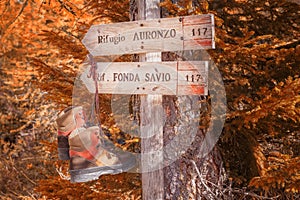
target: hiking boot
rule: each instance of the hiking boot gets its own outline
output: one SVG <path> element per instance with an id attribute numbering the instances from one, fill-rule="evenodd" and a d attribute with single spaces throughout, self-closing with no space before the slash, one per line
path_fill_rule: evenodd
<path id="1" fill-rule="evenodd" d="M 69 152 L 69 146 L 68 137 L 72 131 L 73 131 L 78 128 L 83 127 L 85 123 L 82 107 L 75 107 L 71 106 L 62 111 L 58 116 L 56 120 L 58 131 L 57 130 L 58 150 L 58 156 L 60 160 L 68 160 L 70 159 Z"/>
<path id="2" fill-rule="evenodd" d="M 116 174 L 128 171 L 135 166 L 136 161 L 134 155 L 128 152 L 125 152 L 121 150 L 117 150 L 113 151 L 103 148 L 99 136 L 99 126 L 94 126 L 86 129 L 82 128 L 77 129 L 72 132 L 69 137 L 70 153 L 70 168 L 71 182 L 85 182 L 98 179 L 100 175 L 109 174 Z"/>

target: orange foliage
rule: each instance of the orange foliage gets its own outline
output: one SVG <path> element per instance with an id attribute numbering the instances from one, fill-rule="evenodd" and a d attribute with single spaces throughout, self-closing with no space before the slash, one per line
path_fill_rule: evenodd
<path id="1" fill-rule="evenodd" d="M 223 76 L 228 102 L 228 114 L 220 144 L 222 148 L 225 165 L 233 180 L 256 187 L 258 191 L 273 194 L 282 190 L 286 193 L 299 193 L 300 178 L 299 159 L 300 84 L 299 69 L 300 56 L 299 29 L 299 5 L 286 0 L 266 1 L 193 1 L 181 0 L 177 5 L 168 0 L 161 2 L 163 8 L 169 10 L 170 16 L 215 13 L 216 31 L 216 49 L 209 52 Z M 39 161 L 49 166 L 40 172 L 48 178 L 40 181 L 36 191 L 49 198 L 72 197 L 75 186 L 57 176 L 53 166 L 55 143 L 55 130 L 53 126 L 56 109 L 72 104 L 72 86 L 80 66 L 88 52 L 82 44 L 81 39 L 92 24 L 106 23 L 129 20 L 129 0 L 114 1 L 76 0 L 72 1 L 58 0 L 31 1 L 27 0 L 19 1 L 0 1 L 0 103 L 3 108 L 0 115 L 1 131 L 6 134 L 5 138 L 0 138 L 1 152 L 5 162 L 0 164 L 6 179 L 9 169 L 14 169 L 14 161 L 6 158 L 15 158 L 29 154 L 21 148 L 34 148 L 28 144 L 34 143 L 40 148 L 39 140 L 51 140 L 45 146 L 53 148 L 44 156 L 41 149 L 37 150 L 44 160 Z M 101 181 L 75 185 L 84 195 L 77 198 L 98 198 L 100 193 L 108 198 L 115 198 L 115 194 L 122 195 L 126 193 L 127 197 L 138 198 L 140 194 L 138 183 L 132 183 L 132 190 L 106 190 Z M 130 185 L 131 175 L 114 176 L 115 184 L 125 183 Z M 37 161 L 24 165 L 35 176 L 34 169 L 40 169 L 34 165 L 42 164 Z M 31 137 L 30 142 L 19 136 L 27 134 Z M 22 177 L 28 181 L 28 175 L 19 173 L 18 180 Z M 6 140 L 19 142 L 19 147 L 15 144 L 10 144 Z M 102 181 L 113 181 L 106 176 Z M 105 191 L 114 191 L 114 195 Z M 3 164 L 10 167 L 4 169 Z M 21 190 L 18 185 L 15 190 Z M 49 100 L 56 103 L 51 105 Z M 37 181 L 42 178 L 35 177 Z"/>

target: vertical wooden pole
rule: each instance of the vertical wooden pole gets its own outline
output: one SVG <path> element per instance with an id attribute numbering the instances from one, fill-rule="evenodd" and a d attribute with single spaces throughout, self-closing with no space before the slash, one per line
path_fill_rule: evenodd
<path id="1" fill-rule="evenodd" d="M 142 188 L 142 194 L 144 200 L 158 200 L 163 199 L 164 195 L 164 186 L 163 163 L 163 118 L 162 95 L 141 95 L 141 111 L 140 115 L 141 119 L 141 135 L 142 139 L 141 144 L 141 154 Z M 160 0 L 137 0 L 138 14 L 138 20 L 140 20 L 160 18 L 160 10 L 159 6 Z M 161 62 L 161 51 L 156 53 L 148 53 L 140 56 L 140 61 L 147 62 Z"/>

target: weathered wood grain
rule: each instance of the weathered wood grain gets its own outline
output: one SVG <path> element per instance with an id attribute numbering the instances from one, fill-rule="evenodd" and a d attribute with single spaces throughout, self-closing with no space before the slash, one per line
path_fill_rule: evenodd
<path id="1" fill-rule="evenodd" d="M 103 24 L 91 26 L 82 41 L 85 46 L 93 56 L 114 55 L 155 52 L 174 51 L 197 49 L 205 49 L 214 48 L 214 18 L 212 14 L 208 14 L 206 15 L 199 15 L 168 18 L 149 19 L 145 20 L 108 24 Z"/>
<path id="2" fill-rule="evenodd" d="M 98 82 L 99 93 L 108 94 L 148 94 L 171 95 L 207 95 L 208 85 L 208 62 L 204 61 L 173 61 L 171 62 L 111 62 L 113 63 L 105 62 L 98 62 L 96 72 L 98 79 L 97 84 Z M 91 93 L 95 93 L 95 84 L 91 77 L 89 77 L 90 70 L 90 66 L 87 66 L 85 71 L 82 73 L 81 78 L 87 88 Z"/>
<path id="3" fill-rule="evenodd" d="M 141 122 L 141 126 L 140 128 L 142 140 L 141 141 L 141 154 L 142 188 L 142 196 L 143 200 L 162 200 L 164 197 L 164 185 L 163 162 L 163 115 L 164 113 L 162 103 L 162 95 L 143 95 L 140 97 L 141 101 L 140 110 Z M 154 0 L 150 1 L 146 0 L 137 0 L 138 14 L 138 19 L 149 19 L 160 18 L 161 13 L 159 6 L 160 0 Z M 139 56 L 139 61 L 150 62 L 161 62 L 161 51 L 156 51 L 158 52 L 144 54 Z"/>

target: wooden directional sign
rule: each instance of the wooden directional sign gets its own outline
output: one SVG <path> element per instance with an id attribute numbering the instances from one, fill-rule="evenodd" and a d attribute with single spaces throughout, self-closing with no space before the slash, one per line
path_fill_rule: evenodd
<path id="1" fill-rule="evenodd" d="M 102 62 L 98 62 L 96 71 L 99 93 L 116 94 L 150 94 L 173 95 L 207 95 L 208 89 L 208 61 L 180 61 L 178 62 L 174 61 L 172 62 L 116 62 L 110 63 Z M 95 84 L 93 79 L 89 76 L 90 70 L 90 66 L 88 66 L 81 76 L 81 79 L 91 93 L 95 93 Z"/>
<path id="2" fill-rule="evenodd" d="M 125 22 L 120 23 L 96 25 L 92 26 L 88 31 L 82 41 L 85 46 L 93 56 L 116 55 L 141 53 L 190 50 L 215 48 L 214 37 L 214 18 L 212 14 L 205 15 L 199 15 L 170 18 L 165 18 L 149 20 Z"/>

